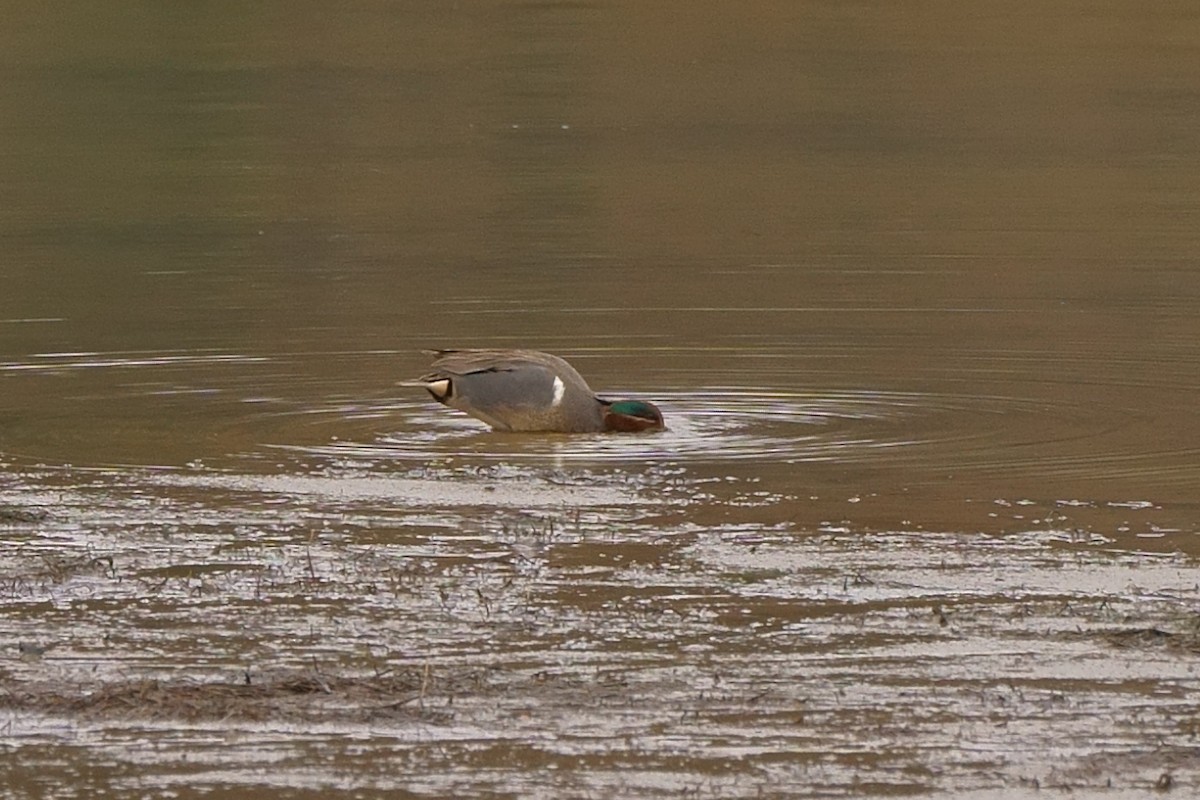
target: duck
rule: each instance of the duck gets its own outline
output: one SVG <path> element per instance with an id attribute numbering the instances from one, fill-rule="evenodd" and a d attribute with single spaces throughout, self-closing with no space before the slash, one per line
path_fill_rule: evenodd
<path id="1" fill-rule="evenodd" d="M 642 400 L 611 400 L 598 397 L 578 371 L 562 358 L 545 352 L 519 349 L 448 349 L 423 351 L 434 359 L 427 374 L 413 381 L 402 381 L 401 385 L 424 388 L 439 403 L 461 411 L 502 432 L 539 432 L 584 433 L 660 431 L 665 429 L 662 412 L 653 404 Z"/>

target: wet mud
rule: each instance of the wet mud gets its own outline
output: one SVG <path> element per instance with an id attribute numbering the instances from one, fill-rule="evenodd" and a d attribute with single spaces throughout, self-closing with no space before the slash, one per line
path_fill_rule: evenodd
<path id="1" fill-rule="evenodd" d="M 18 795 L 57 785 L 57 796 L 271 792 L 298 797 L 333 790 L 364 796 L 386 790 L 418 795 L 564 797 L 1022 796 L 1050 788 L 1119 796 L 1196 784 L 1200 605 L 1194 558 L 1180 551 L 1138 550 L 1116 537 L 1042 522 L 1009 532 L 880 531 L 841 522 L 809 527 L 759 521 L 764 503 L 781 520 L 792 500 L 762 495 L 754 483 L 702 481 L 681 468 L 644 469 L 636 482 L 618 468 L 572 473 L 540 466 L 428 466 L 399 473 L 341 461 L 310 473 L 262 474 L 193 470 L 69 471 L 9 465 L 0 567 L 0 718 L 3 784 Z"/>

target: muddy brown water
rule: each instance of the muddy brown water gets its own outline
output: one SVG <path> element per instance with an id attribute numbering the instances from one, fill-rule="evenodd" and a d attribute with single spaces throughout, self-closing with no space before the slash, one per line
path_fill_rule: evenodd
<path id="1" fill-rule="evenodd" d="M 0 795 L 15 797 L 245 796 L 616 797 L 1040 796 L 1048 787 L 1096 797 L 1190 796 L 1200 785 L 1200 435 L 1195 406 L 1200 383 L 1200 17 L 1191 3 L 975 4 L 269 3 L 7 9 L 0 44 Z M 565 355 L 602 391 L 658 401 L 670 430 L 648 436 L 504 436 L 393 385 L 423 371 L 422 347 L 535 347 Z"/>

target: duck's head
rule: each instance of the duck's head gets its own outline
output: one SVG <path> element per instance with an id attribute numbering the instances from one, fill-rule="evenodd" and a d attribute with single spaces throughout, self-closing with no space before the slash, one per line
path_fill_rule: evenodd
<path id="1" fill-rule="evenodd" d="M 649 402 L 637 400 L 605 401 L 603 420 L 605 431 L 627 432 L 656 431 L 665 429 L 662 413 L 656 406 Z"/>

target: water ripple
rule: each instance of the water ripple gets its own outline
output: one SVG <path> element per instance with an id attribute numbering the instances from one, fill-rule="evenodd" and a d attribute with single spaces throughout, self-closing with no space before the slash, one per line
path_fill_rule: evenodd
<path id="1" fill-rule="evenodd" d="M 1070 409 L 1023 398 L 862 390 L 839 390 L 800 392 L 718 388 L 695 392 L 655 392 L 669 426 L 661 433 L 631 436 L 597 435 L 496 434 L 467 416 L 424 402 L 403 402 L 380 405 L 344 404 L 304 411 L 309 426 L 332 429 L 326 443 L 298 446 L 275 441 L 274 446 L 316 456 L 373 461 L 468 457 L 479 460 L 614 462 L 678 461 L 696 463 L 742 461 L 789 463 L 816 462 L 859 462 L 900 456 L 915 461 L 931 459 L 933 453 L 952 448 L 957 458 L 987 463 L 1005 460 L 1000 453 L 1021 443 L 1005 440 L 1005 432 L 1019 417 L 1025 429 L 1040 419 L 1048 437 L 1055 428 L 1059 437 L 1087 435 L 1064 428 L 1064 422 L 1079 414 Z M 1108 428 L 1120 422 L 1109 418 L 1102 426 Z"/>

